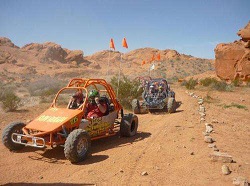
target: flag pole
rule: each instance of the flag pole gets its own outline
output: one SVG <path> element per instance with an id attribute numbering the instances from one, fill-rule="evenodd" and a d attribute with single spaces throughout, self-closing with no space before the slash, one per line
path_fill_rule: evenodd
<path id="1" fill-rule="evenodd" d="M 117 98 L 119 95 L 119 84 L 120 80 L 121 68 L 122 54 L 121 52 L 121 55 L 119 67 L 119 71 L 118 80 L 117 93 Z"/>
<path id="2" fill-rule="evenodd" d="M 108 62 L 107 71 L 106 75 L 108 76 L 109 69 L 110 63 L 110 55 L 111 49 L 109 49 L 109 55 Z"/>
<path id="3" fill-rule="evenodd" d="M 121 55 L 121 60 L 120 58 L 119 72 L 118 81 L 117 94 L 117 98 L 119 95 L 119 86 L 120 82 L 121 70 L 122 56 L 122 52 Z M 128 48 L 127 41 L 126 43 L 126 38 L 123 38 L 122 43 L 122 47 Z"/>

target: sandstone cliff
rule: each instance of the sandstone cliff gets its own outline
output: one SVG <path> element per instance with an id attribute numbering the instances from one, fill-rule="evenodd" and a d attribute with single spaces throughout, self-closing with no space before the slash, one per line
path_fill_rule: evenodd
<path id="1" fill-rule="evenodd" d="M 215 67 L 217 76 L 224 80 L 229 80 L 240 79 L 244 81 L 248 81 L 250 78 L 250 21 L 245 28 L 240 30 L 237 34 L 242 38 L 241 40 L 230 43 L 225 44 L 225 43 L 218 44 L 215 49 Z"/>

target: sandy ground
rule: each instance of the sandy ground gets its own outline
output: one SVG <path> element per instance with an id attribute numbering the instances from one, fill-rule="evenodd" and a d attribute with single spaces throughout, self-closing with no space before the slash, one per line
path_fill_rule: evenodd
<path id="1" fill-rule="evenodd" d="M 216 140 L 216 144 L 221 152 L 226 152 L 234 157 L 235 163 L 212 162 L 208 155 L 213 152 L 204 141 L 204 137 L 201 131 L 205 131 L 205 125 L 200 123 L 197 99 L 191 97 L 186 94 L 183 87 L 175 86 L 176 96 L 177 101 L 182 103 L 175 114 L 152 114 L 138 115 L 139 119 L 138 135 L 130 138 L 121 138 L 117 135 L 109 138 L 97 140 L 92 142 L 92 155 L 87 158 L 84 162 L 77 164 L 71 164 L 64 156 L 63 147 L 58 147 L 53 149 L 39 150 L 29 147 L 25 148 L 19 152 L 11 152 L 0 143 L 0 184 L 10 183 L 20 185 L 37 184 L 92 185 L 210 185 L 232 185 L 233 178 L 240 176 L 244 176 L 250 181 L 250 89 L 237 89 L 233 92 L 209 92 L 206 90 L 193 90 L 197 94 L 203 96 L 209 95 L 213 98 L 211 103 L 204 103 L 207 110 L 206 123 L 215 119 L 219 122 L 214 125 L 214 132 L 211 136 Z M 42 104 L 12 113 L 1 113 L 0 118 L 0 133 L 9 122 L 18 120 L 25 121 L 30 120 L 45 110 L 49 105 Z M 232 102 L 241 104 L 246 106 L 248 110 L 233 108 L 223 108 L 223 105 L 232 103 Z M 232 172 L 228 175 L 222 175 L 221 168 L 223 164 L 228 165 Z M 145 170 L 148 175 L 141 175 Z"/>

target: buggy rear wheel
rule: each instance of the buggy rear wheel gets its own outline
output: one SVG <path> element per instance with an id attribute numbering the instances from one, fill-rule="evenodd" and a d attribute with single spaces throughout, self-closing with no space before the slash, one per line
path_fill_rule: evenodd
<path id="1" fill-rule="evenodd" d="M 167 105 L 167 109 L 168 113 L 172 113 L 176 112 L 176 103 L 175 98 L 172 98 L 172 97 L 168 99 Z"/>
<path id="2" fill-rule="evenodd" d="M 14 143 L 12 140 L 12 134 L 15 133 L 19 134 L 23 134 L 22 129 L 25 125 L 24 123 L 20 122 L 14 122 L 10 124 L 3 130 L 2 137 L 2 141 L 5 147 L 6 147 L 11 150 L 19 150 L 25 147 L 23 146 L 25 145 Z"/>
<path id="3" fill-rule="evenodd" d="M 137 116 L 130 113 L 131 114 L 126 114 L 122 119 L 120 126 L 120 132 L 121 136 L 129 137 L 133 136 L 137 133 L 138 125 L 138 118 Z"/>
<path id="4" fill-rule="evenodd" d="M 136 114 L 140 114 L 140 104 L 138 99 L 133 99 L 132 102 L 132 109 L 135 115 Z"/>
<path id="5" fill-rule="evenodd" d="M 90 137 L 88 133 L 84 130 L 80 129 L 76 129 L 70 133 L 65 142 L 64 153 L 66 158 L 72 163 L 76 163 L 84 160 L 86 157 L 88 155 L 91 144 Z"/>

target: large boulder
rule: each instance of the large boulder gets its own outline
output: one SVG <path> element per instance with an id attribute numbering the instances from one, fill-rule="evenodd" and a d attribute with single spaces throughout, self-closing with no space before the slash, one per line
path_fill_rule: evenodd
<path id="1" fill-rule="evenodd" d="M 233 43 L 226 43 L 228 44 L 222 43 L 217 45 L 215 49 L 215 67 L 217 76 L 224 80 L 229 80 L 242 79 L 240 80 L 246 81 L 250 79 L 250 50 L 249 46 L 250 38 L 250 23 L 248 23 L 248 24 L 244 29 L 239 31 L 238 35 L 242 37 L 242 39 Z"/>
<path id="2" fill-rule="evenodd" d="M 175 59 L 181 56 L 180 55 L 176 50 L 170 50 L 166 53 L 165 57 L 168 59 Z"/>
<path id="3" fill-rule="evenodd" d="M 79 50 L 76 50 L 72 51 L 65 48 L 62 48 L 61 45 L 51 42 L 46 42 L 42 44 L 37 43 L 33 43 L 25 45 L 22 49 L 24 51 L 34 52 L 35 54 L 38 58 L 40 62 L 50 62 L 57 61 L 63 63 L 71 63 L 73 62 L 79 64 L 85 62 L 85 61 L 83 57 L 83 51 Z"/>
<path id="4" fill-rule="evenodd" d="M 74 61 L 78 64 L 82 63 L 84 61 L 83 56 L 83 51 L 79 50 L 69 51 L 69 49 L 67 55 L 65 59 L 67 62 L 72 62 Z"/>
<path id="5" fill-rule="evenodd" d="M 35 52 L 38 57 L 40 62 L 50 62 L 55 60 L 60 62 L 65 63 L 65 57 L 67 56 L 67 52 L 59 45 L 55 43 L 51 42 L 47 42 L 42 44 L 36 43 L 34 43 L 28 44 L 23 47 L 22 46 L 22 50 L 31 51 Z"/>

